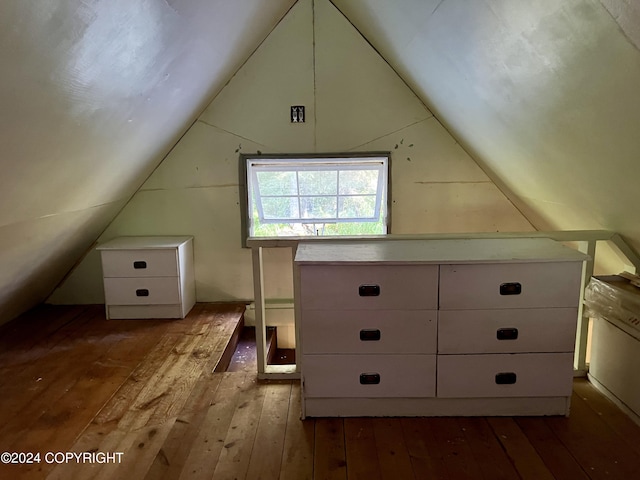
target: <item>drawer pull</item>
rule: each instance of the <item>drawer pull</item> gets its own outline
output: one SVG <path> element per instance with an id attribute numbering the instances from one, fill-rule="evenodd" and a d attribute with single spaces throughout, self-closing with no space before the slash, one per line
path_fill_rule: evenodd
<path id="1" fill-rule="evenodd" d="M 508 283 L 504 283 L 500 285 L 500 295 L 519 295 L 522 291 L 522 287 L 520 283 L 516 282 L 510 282 Z"/>
<path id="2" fill-rule="evenodd" d="M 518 337 L 518 329 L 516 328 L 501 328 L 497 330 L 497 339 L 500 340 L 516 340 Z"/>
<path id="3" fill-rule="evenodd" d="M 380 382 L 380 375 L 377 373 L 364 373 L 360 374 L 360 384 L 367 385 L 379 384 Z"/>
<path id="4" fill-rule="evenodd" d="M 503 372 L 495 375 L 495 383 L 499 385 L 504 385 L 515 384 L 517 379 L 517 377 L 516 373 L 512 372 Z"/>
<path id="5" fill-rule="evenodd" d="M 148 297 L 149 295 L 149 290 L 147 289 L 137 289 L 136 292 L 136 296 L 141 297 Z"/>
<path id="6" fill-rule="evenodd" d="M 363 341 L 380 341 L 381 337 L 381 331 L 378 329 L 364 329 L 360 331 L 360 340 Z"/>
<path id="7" fill-rule="evenodd" d="M 359 296 L 379 296 L 380 294 L 380 286 L 378 285 L 360 285 L 359 288 Z"/>
<path id="8" fill-rule="evenodd" d="M 146 261 L 134 261 L 133 264 L 133 268 L 136 269 L 145 269 L 147 268 L 147 264 Z"/>

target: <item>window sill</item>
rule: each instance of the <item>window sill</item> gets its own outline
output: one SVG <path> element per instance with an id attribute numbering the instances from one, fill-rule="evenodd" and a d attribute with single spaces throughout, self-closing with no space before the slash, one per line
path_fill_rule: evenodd
<path id="1" fill-rule="evenodd" d="M 246 246 L 250 248 L 255 247 L 295 247 L 298 243 L 303 242 L 342 241 L 346 242 L 374 240 L 388 239 L 391 235 L 371 235 L 349 236 L 307 236 L 275 237 L 248 237 L 246 240 Z"/>

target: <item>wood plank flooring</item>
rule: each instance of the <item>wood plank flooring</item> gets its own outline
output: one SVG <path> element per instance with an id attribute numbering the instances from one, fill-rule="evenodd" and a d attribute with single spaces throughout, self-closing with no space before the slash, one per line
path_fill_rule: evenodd
<path id="1" fill-rule="evenodd" d="M 24 464 L 0 464 L 0 479 L 277 479 L 288 480 L 323 479 L 427 479 L 616 480 L 640 478 L 640 428 L 585 380 L 575 380 L 571 417 L 379 418 L 329 418 L 300 420 L 300 389 L 297 381 L 257 382 L 255 372 L 246 368 L 233 372 L 214 371 L 243 312 L 242 305 L 198 304 L 185 320 L 105 320 L 102 306 L 57 307 L 43 306 L 0 328 L 0 452 L 19 452 L 39 455 L 39 462 Z M 66 452 L 76 452 L 81 456 L 67 459 Z"/>

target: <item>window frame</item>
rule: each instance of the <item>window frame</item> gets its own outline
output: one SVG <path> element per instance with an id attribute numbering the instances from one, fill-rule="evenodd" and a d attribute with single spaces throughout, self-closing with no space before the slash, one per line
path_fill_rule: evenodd
<path id="1" fill-rule="evenodd" d="M 347 237 L 343 235 L 307 236 L 280 236 L 274 237 L 250 236 L 250 220 L 249 215 L 251 203 L 250 194 L 250 187 L 248 183 L 248 161 L 254 160 L 267 162 L 273 160 L 293 161 L 298 160 L 302 161 L 309 160 L 309 164 L 325 159 L 332 162 L 341 159 L 348 163 L 352 159 L 354 164 L 360 160 L 371 158 L 384 158 L 386 166 L 385 178 L 380 179 L 381 183 L 386 181 L 386 197 L 378 207 L 385 213 L 386 233 L 358 235 L 358 238 L 365 238 L 385 236 L 391 233 L 391 152 L 379 152 L 360 152 L 319 154 L 239 154 L 239 167 L 240 185 L 239 192 L 240 196 L 241 218 L 242 246 L 247 247 L 247 240 L 258 241 L 262 239 L 266 241 L 277 239 L 286 240 L 309 239 L 337 239 Z M 315 223 L 325 223 L 320 219 L 316 219 Z M 335 195 L 329 195 L 340 198 L 339 192 Z M 314 223 L 313 218 L 309 222 L 300 223 Z"/>

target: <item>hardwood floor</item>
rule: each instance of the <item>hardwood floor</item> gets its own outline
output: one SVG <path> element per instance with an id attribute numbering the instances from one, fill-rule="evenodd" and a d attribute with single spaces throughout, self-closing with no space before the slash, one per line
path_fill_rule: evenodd
<path id="1" fill-rule="evenodd" d="M 640 479 L 640 428 L 584 380 L 575 380 L 571 417 L 411 418 L 331 418 L 300 420 L 300 390 L 296 381 L 257 382 L 253 371 L 218 372 L 214 371 L 242 314 L 243 306 L 220 304 L 198 304 L 185 320 L 105 320 L 102 306 L 62 307 L 41 306 L 0 329 L 0 452 L 32 453 L 39 462 L 28 464 L 0 464 L 0 478 L 49 479 L 293 479 L 445 479 L 533 479 Z M 65 452 L 78 452 L 79 457 L 66 458 Z"/>

